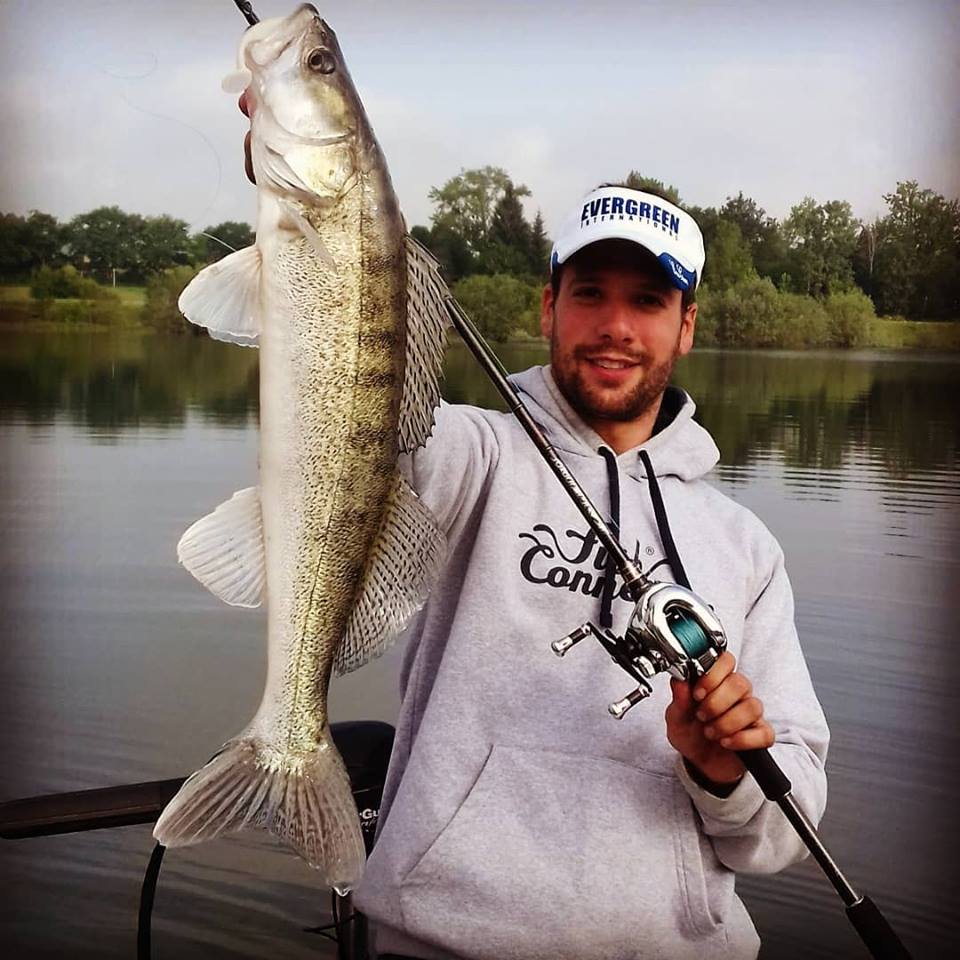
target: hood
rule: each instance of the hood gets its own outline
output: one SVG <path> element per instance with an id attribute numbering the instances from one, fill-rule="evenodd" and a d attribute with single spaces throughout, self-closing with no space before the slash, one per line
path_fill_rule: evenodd
<path id="1" fill-rule="evenodd" d="M 670 385 L 665 392 L 659 420 L 660 428 L 648 441 L 618 455 L 616 459 L 620 470 L 635 479 L 647 479 L 640 457 L 640 450 L 646 450 L 658 477 L 675 476 L 685 481 L 694 480 L 708 473 L 718 463 L 719 451 L 709 433 L 692 419 L 696 406 L 688 394 L 679 387 Z M 597 457 L 599 449 L 608 446 L 597 433 L 587 425 L 571 407 L 556 385 L 549 364 L 533 367 L 509 377 L 510 382 L 524 394 L 531 414 L 544 430 L 555 447 L 565 453 L 588 457 Z"/>

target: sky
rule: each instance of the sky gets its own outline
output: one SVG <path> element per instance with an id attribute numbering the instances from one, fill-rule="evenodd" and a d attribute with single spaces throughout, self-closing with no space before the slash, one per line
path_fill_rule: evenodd
<path id="1" fill-rule="evenodd" d="M 742 191 L 779 219 L 803 198 L 848 200 L 857 216 L 868 220 L 887 211 L 882 196 L 907 178 L 952 198 L 960 195 L 960 2 L 951 2 L 683 0 L 569 2 L 317 0 L 318 9 L 335 31 L 384 153 L 409 224 L 430 222 L 429 191 L 467 168 L 495 164 L 531 190 L 527 214 L 542 210 L 549 231 L 556 228 L 579 197 L 601 182 L 622 179 L 632 168 L 677 186 L 684 201 L 707 207 Z M 255 192 L 242 173 L 242 139 L 246 122 L 219 82 L 232 69 L 245 22 L 230 0 L 0 0 L 0 211 L 43 210 L 63 220 L 101 205 L 183 218 L 195 229 L 229 219 L 254 221 Z M 261 18 L 293 12 L 290 0 L 253 0 Z"/>

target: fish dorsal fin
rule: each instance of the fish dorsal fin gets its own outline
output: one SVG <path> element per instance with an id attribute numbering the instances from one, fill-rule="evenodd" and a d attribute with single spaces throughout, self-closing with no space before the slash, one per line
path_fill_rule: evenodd
<path id="1" fill-rule="evenodd" d="M 177 548 L 178 558 L 188 571 L 217 597 L 234 606 L 257 607 L 262 602 L 265 579 L 265 559 L 261 507 L 258 487 L 251 487 L 239 491 L 209 514 L 191 525 L 180 539 Z"/>
<path id="2" fill-rule="evenodd" d="M 443 301 L 450 293 L 440 274 L 439 264 L 429 251 L 411 237 L 406 236 L 406 249 L 408 281 L 407 336 L 406 363 L 400 410 L 399 431 L 399 447 L 402 452 L 411 452 L 425 443 L 432 430 L 435 409 L 439 405 L 445 337 L 450 321 Z"/>
<path id="3" fill-rule="evenodd" d="M 425 601 L 438 576 L 446 557 L 446 539 L 436 520 L 399 472 L 395 477 L 379 532 L 368 558 L 359 594 L 335 658 L 334 667 L 338 674 L 348 673 L 384 653 Z"/>
<path id="4" fill-rule="evenodd" d="M 201 270 L 180 294 L 177 307 L 191 323 L 206 328 L 212 338 L 247 346 L 257 346 L 260 330 L 259 307 L 259 285 L 261 270 L 261 256 L 255 245 L 234 252 Z"/>

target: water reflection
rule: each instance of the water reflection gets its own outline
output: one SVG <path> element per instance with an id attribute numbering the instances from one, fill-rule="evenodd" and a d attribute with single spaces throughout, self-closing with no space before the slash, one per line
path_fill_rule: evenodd
<path id="1" fill-rule="evenodd" d="M 16 418 L 38 426 L 62 417 L 103 437 L 126 428 L 141 426 L 176 427 L 184 423 L 188 410 L 195 409 L 216 422 L 241 426 L 256 420 L 258 372 L 256 351 L 214 342 L 205 337 L 96 334 L 44 335 L 4 335 L 0 355 L 0 410 L 16 411 Z"/>
<path id="2" fill-rule="evenodd" d="M 781 353 L 700 351 L 679 362 L 675 379 L 697 399 L 699 421 L 712 433 L 722 452 L 722 479 L 734 483 L 760 469 L 771 457 L 787 466 L 787 482 L 799 491 L 812 480 L 806 470 L 817 470 L 815 483 L 823 497 L 844 484 L 844 472 L 852 463 L 887 481 L 954 468 L 960 435 L 960 406 L 955 402 L 958 358 L 907 358 L 875 353 Z M 258 401 L 257 352 L 196 337 L 79 335 L 6 335 L 0 357 L 0 410 L 17 411 L 16 418 L 37 425 L 62 416 L 101 435 L 139 425 L 179 426 L 191 409 L 220 424 L 242 426 L 255 421 Z M 444 395 L 448 400 L 502 408 L 498 395 L 465 347 L 457 342 L 448 349 Z M 544 343 L 502 345 L 498 351 L 507 368 L 514 371 L 547 359 Z M 893 505 L 898 501 L 895 485 L 886 491 Z"/>

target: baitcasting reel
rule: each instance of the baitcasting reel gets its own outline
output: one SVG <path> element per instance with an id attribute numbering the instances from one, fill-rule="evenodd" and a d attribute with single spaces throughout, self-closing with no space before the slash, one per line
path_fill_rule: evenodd
<path id="1" fill-rule="evenodd" d="M 588 622 L 561 639 L 551 643 L 551 649 L 561 658 L 579 642 L 592 635 L 605 649 L 614 661 L 637 681 L 637 687 L 622 699 L 611 704 L 607 710 L 619 720 L 635 705 L 650 695 L 653 689 L 648 680 L 665 671 L 676 679 L 692 682 L 703 676 L 726 648 L 726 637 L 722 626 L 713 609 L 691 591 L 675 583 L 648 581 L 641 591 L 624 636 L 619 637 Z"/>

